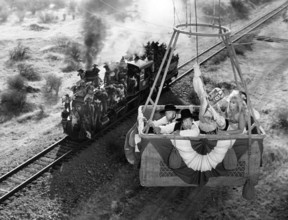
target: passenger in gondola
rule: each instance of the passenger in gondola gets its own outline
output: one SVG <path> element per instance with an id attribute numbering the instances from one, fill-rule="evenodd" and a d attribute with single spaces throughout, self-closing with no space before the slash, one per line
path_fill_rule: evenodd
<path id="1" fill-rule="evenodd" d="M 176 120 L 177 112 L 179 111 L 175 106 L 171 104 L 167 104 L 166 106 L 165 104 L 164 110 L 160 111 L 161 114 L 165 113 L 165 116 L 164 116 L 158 120 L 153 121 L 148 119 L 147 124 L 150 128 L 149 133 L 152 131 L 157 134 L 171 134 L 174 130 L 174 128 L 176 124 Z"/>
<path id="2" fill-rule="evenodd" d="M 199 125 L 198 127 L 199 122 L 194 120 L 198 116 L 193 115 L 189 109 L 183 109 L 181 112 L 181 117 L 178 119 L 176 119 L 177 122 L 174 128 L 174 134 L 178 134 L 182 136 L 190 136 L 195 137 L 199 135 L 200 134 Z"/>
<path id="3" fill-rule="evenodd" d="M 208 96 L 204 88 L 204 86 L 203 82 L 201 78 L 201 73 L 199 65 L 196 63 L 194 66 L 194 70 L 193 85 L 194 89 L 198 96 L 200 100 L 199 121 L 199 125 L 200 133 L 203 134 L 217 134 L 218 129 L 223 129 L 227 126 L 226 125 L 225 117 L 220 114 L 217 112 L 209 101 Z"/>

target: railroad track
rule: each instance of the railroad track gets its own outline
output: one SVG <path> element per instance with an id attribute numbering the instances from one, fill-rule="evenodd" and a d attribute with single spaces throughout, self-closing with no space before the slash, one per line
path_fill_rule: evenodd
<path id="1" fill-rule="evenodd" d="M 69 154 L 73 151 L 78 147 L 79 143 L 73 141 L 68 138 L 69 137 L 65 137 L 60 140 L 26 161 L 12 170 L 0 177 L 0 202 L 2 202 L 15 193 L 37 178 L 58 162 Z"/>
<path id="2" fill-rule="evenodd" d="M 10 171 L 2 176 L 0 178 L 0 203 L 1 203 L 10 197 L 36 179 L 53 166 L 64 158 L 87 145 L 92 141 L 87 141 L 80 143 L 74 141 L 67 137 L 65 137 L 36 155 Z M 261 17 L 251 22 L 240 30 L 232 34 L 232 42 L 236 41 L 262 24 L 285 9 L 288 6 L 288 2 L 285 3 Z M 222 42 L 219 42 L 198 55 L 198 63 L 202 64 L 225 48 Z M 177 78 L 170 83 L 170 85 L 174 83 L 193 70 L 193 64 L 197 58 L 193 56 L 193 58 L 180 65 L 178 68 L 179 73 Z M 135 109 L 133 109 L 103 130 L 98 135 L 98 137 L 102 135 L 133 113 L 135 113 Z"/>
<path id="3" fill-rule="evenodd" d="M 35 180 L 52 167 L 59 164 L 64 158 L 66 159 L 74 153 L 78 152 L 88 146 L 96 139 L 101 138 L 104 134 L 109 132 L 113 129 L 120 123 L 128 117 L 134 117 L 136 108 L 134 108 L 114 122 L 110 124 L 102 130 L 95 135 L 95 139 L 91 140 L 86 140 L 82 142 L 72 140 L 67 136 L 61 139 L 55 143 L 46 148 L 42 151 L 13 169 L 0 177 L 0 204 L 22 189 L 30 183 Z"/>
<path id="4" fill-rule="evenodd" d="M 220 40 L 219 42 L 207 49 L 203 51 L 196 58 L 196 56 L 188 60 L 182 64 L 178 67 L 178 75 L 175 79 L 171 81 L 169 85 L 170 85 L 176 82 L 183 77 L 194 70 L 193 66 L 194 62 L 198 59 L 198 61 L 199 65 L 204 63 L 217 54 L 222 51 L 225 47 L 224 43 Z M 288 7 L 288 1 L 287 1 L 281 5 L 273 10 L 267 13 L 263 16 L 259 18 L 257 18 L 253 20 L 242 28 L 231 34 L 231 40 L 233 43 L 235 42 L 258 27 L 273 17 L 281 12 Z"/>

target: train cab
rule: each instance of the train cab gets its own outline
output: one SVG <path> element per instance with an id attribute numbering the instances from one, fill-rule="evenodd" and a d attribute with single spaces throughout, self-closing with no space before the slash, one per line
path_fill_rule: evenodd
<path id="1" fill-rule="evenodd" d="M 128 70 L 127 75 L 128 76 L 127 81 L 127 94 L 128 96 L 132 96 L 137 94 L 141 91 L 146 90 L 149 86 L 150 88 L 150 83 L 152 80 L 154 76 L 154 62 L 152 61 L 146 61 L 138 59 L 138 60 L 131 61 L 127 62 L 127 66 Z"/>

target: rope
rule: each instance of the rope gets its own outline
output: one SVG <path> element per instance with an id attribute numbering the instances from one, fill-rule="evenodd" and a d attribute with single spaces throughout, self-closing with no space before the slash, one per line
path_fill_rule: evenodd
<path id="1" fill-rule="evenodd" d="M 192 9 L 191 5 L 191 1 L 189 5 L 190 8 L 189 13 L 190 11 L 189 16 L 189 23 L 192 24 L 192 11 L 191 7 Z M 190 24 L 190 34 L 192 31 L 192 27 Z"/>
<path id="2" fill-rule="evenodd" d="M 176 21 L 175 17 L 176 11 L 174 0 L 172 0 L 173 6 L 173 13 L 174 11 L 173 15 L 174 21 L 173 26 L 175 26 L 175 19 Z"/>
<path id="3" fill-rule="evenodd" d="M 196 27 L 195 25 L 196 31 L 197 34 L 198 32 L 197 17 L 197 0 L 194 0 L 195 17 L 195 21 Z M 198 48 L 198 35 L 196 35 L 196 60 L 198 64 L 198 57 L 199 53 Z"/>
<path id="4" fill-rule="evenodd" d="M 188 0 L 186 0 L 186 26 L 187 28 L 188 20 Z"/>

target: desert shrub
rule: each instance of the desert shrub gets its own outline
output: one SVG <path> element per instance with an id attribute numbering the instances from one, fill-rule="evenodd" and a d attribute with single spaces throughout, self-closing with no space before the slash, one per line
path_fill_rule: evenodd
<path id="1" fill-rule="evenodd" d="M 218 70 L 220 68 L 216 65 L 208 65 L 210 66 L 206 66 L 208 72 L 214 72 Z"/>
<path id="2" fill-rule="evenodd" d="M 25 87 L 25 83 L 24 78 L 19 75 L 15 75 L 17 76 L 9 77 L 7 81 L 8 87 L 8 89 L 19 91 L 24 91 Z"/>
<path id="3" fill-rule="evenodd" d="M 234 90 L 232 89 L 236 89 L 236 85 L 233 83 L 231 83 L 223 81 L 224 82 L 221 82 L 217 83 L 216 87 L 221 88 L 223 87 L 224 88 L 228 90 L 229 91 Z"/>
<path id="4" fill-rule="evenodd" d="M 62 71 L 65 72 L 69 72 L 74 71 L 80 68 L 81 55 L 81 51 L 79 46 L 80 45 L 76 43 L 72 43 L 66 48 L 65 57 L 66 55 L 65 60 L 66 67 L 62 68 Z"/>
<path id="5" fill-rule="evenodd" d="M 37 81 L 41 80 L 41 77 L 39 73 L 35 71 L 34 67 L 32 66 L 34 65 L 22 63 L 20 65 L 19 63 L 17 67 L 19 71 L 19 73 L 20 75 L 30 81 Z"/>
<path id="6" fill-rule="evenodd" d="M 55 61 L 63 60 L 64 58 L 64 56 L 62 54 L 50 52 L 45 56 L 45 58 L 50 60 Z"/>
<path id="7" fill-rule="evenodd" d="M 65 64 L 66 66 L 60 69 L 64 72 L 71 72 L 79 69 L 80 67 L 80 63 L 75 61 L 71 59 L 65 59 Z"/>
<path id="8" fill-rule="evenodd" d="M 7 3 L 5 1 L 1 0 L 0 1 L 0 22 L 4 22 L 7 21 L 9 14 L 9 7 Z"/>
<path id="9" fill-rule="evenodd" d="M 288 109 L 284 108 L 279 108 L 276 113 L 276 117 L 274 119 L 274 125 L 273 123 L 272 128 L 277 128 L 282 129 L 286 132 L 288 132 Z"/>
<path id="10" fill-rule="evenodd" d="M 38 110 L 31 112 L 25 114 L 18 117 L 17 120 L 18 123 L 24 123 L 30 120 L 33 120 L 38 121 L 42 119 L 47 117 L 48 115 L 45 111 L 45 109 L 43 105 L 40 105 Z"/>
<path id="11" fill-rule="evenodd" d="M 62 37 L 57 37 L 53 39 L 53 43 L 56 45 L 52 48 L 52 52 L 66 53 L 67 49 L 68 48 L 70 47 L 72 40 L 69 38 L 65 36 L 60 36 Z"/>
<path id="12" fill-rule="evenodd" d="M 27 94 L 24 92 L 19 91 L 15 90 L 9 90 L 1 94 L 1 106 L 2 106 L 5 113 L 9 114 L 18 113 L 22 111 L 24 107 L 25 107 Z"/>
<path id="13" fill-rule="evenodd" d="M 73 61 L 80 62 L 81 60 L 81 52 L 80 45 L 74 42 L 72 42 L 67 48 L 65 53 L 67 58 L 70 59 L 75 60 Z"/>
<path id="14" fill-rule="evenodd" d="M 250 35 L 246 35 L 237 41 L 237 44 L 234 46 L 236 54 L 240 55 L 244 55 L 246 50 L 252 51 L 253 47 L 252 48 L 253 44 L 253 39 L 255 36 L 255 34 L 248 34 Z"/>
<path id="15" fill-rule="evenodd" d="M 188 100 L 192 103 L 190 104 L 196 105 L 200 105 L 200 101 L 198 96 L 196 92 L 193 90 L 192 90 L 188 96 Z"/>
<path id="16" fill-rule="evenodd" d="M 28 47 L 23 46 L 19 41 L 18 45 L 9 52 L 10 60 L 11 61 L 19 61 L 29 58 L 30 50 L 30 48 Z"/>
<path id="17" fill-rule="evenodd" d="M 45 23 L 52 23 L 56 21 L 57 19 L 57 15 L 56 17 L 53 13 L 49 12 L 43 12 L 39 14 L 39 16 L 40 22 Z"/>
<path id="18" fill-rule="evenodd" d="M 249 9 L 242 0 L 231 0 L 231 5 L 238 18 L 243 19 L 247 19 L 249 16 Z"/>
<path id="19" fill-rule="evenodd" d="M 54 74 L 50 74 L 45 77 L 46 83 L 44 86 L 44 89 L 46 93 L 50 93 L 50 95 L 53 91 L 54 90 L 57 97 L 59 92 L 60 87 L 62 84 L 62 78 L 60 77 L 58 77 Z"/>
<path id="20" fill-rule="evenodd" d="M 208 66 L 215 65 L 217 65 L 226 60 L 228 56 L 228 52 L 225 48 L 225 50 L 223 50 L 211 58 L 208 62 Z"/>
<path id="21" fill-rule="evenodd" d="M 30 26 L 29 24 L 29 29 L 33 31 L 37 31 L 48 30 L 49 28 L 42 26 L 41 26 L 37 24 L 31 24 Z"/>

